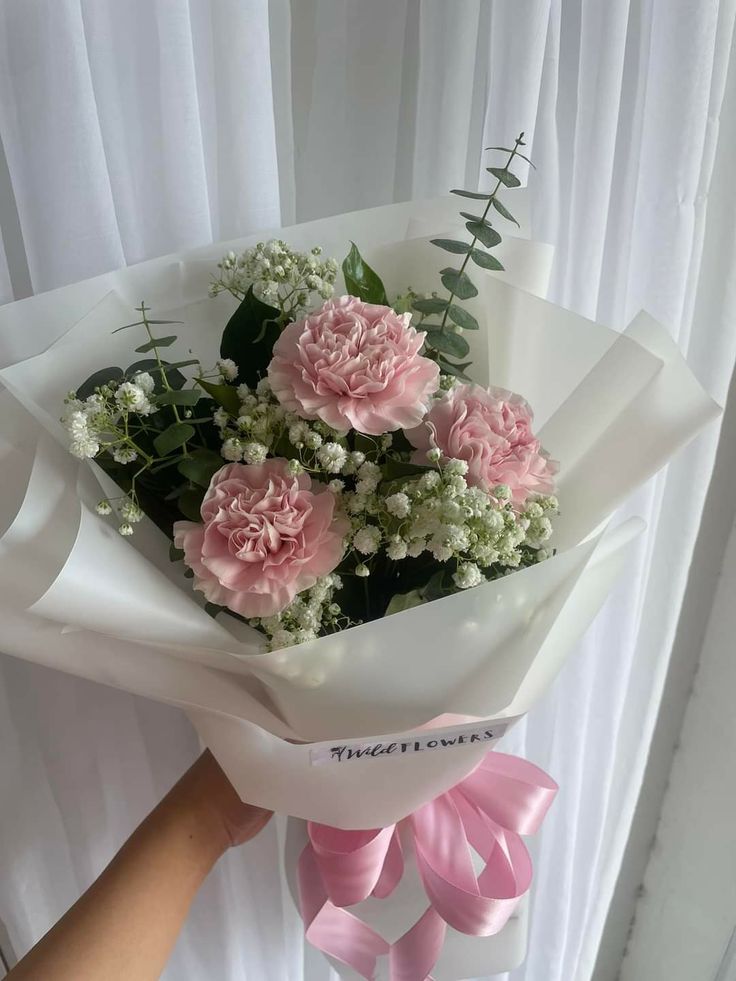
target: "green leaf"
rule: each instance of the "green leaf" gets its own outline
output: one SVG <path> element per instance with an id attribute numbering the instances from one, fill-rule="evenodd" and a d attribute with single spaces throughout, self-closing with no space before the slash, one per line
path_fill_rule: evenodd
<path id="1" fill-rule="evenodd" d="M 170 335 L 162 338 L 155 338 L 135 348 L 136 353 L 147 353 L 158 348 L 171 346 L 177 339 L 177 335 Z"/>
<path id="2" fill-rule="evenodd" d="M 166 391 L 157 397 L 157 404 L 162 405 L 174 405 L 195 406 L 201 397 L 201 393 L 195 389 L 184 389 L 177 391 Z"/>
<path id="3" fill-rule="evenodd" d="M 196 489 L 192 488 L 185 491 L 181 494 L 177 501 L 177 506 L 184 517 L 200 524 L 202 520 L 200 510 L 204 493 L 202 489 Z"/>
<path id="4" fill-rule="evenodd" d="M 184 322 L 165 320 L 154 320 L 148 319 L 148 325 L 164 325 L 181 324 Z M 144 321 L 140 321 L 125 325 L 112 331 L 113 334 L 129 328 L 144 325 Z"/>
<path id="5" fill-rule="evenodd" d="M 77 397 L 81 399 L 85 399 L 94 393 L 95 388 L 100 387 L 112 381 L 120 381 L 123 377 L 123 370 L 118 367 L 109 367 L 98 370 L 91 375 L 77 388 Z"/>
<path id="6" fill-rule="evenodd" d="M 460 189 L 454 189 L 449 192 L 462 197 L 478 200 L 490 200 L 493 194 L 489 193 L 469 191 Z"/>
<path id="7" fill-rule="evenodd" d="M 442 598 L 454 591 L 452 580 L 447 569 L 441 569 L 432 576 L 427 584 L 423 587 L 422 592 L 425 601 L 431 601 Z"/>
<path id="8" fill-rule="evenodd" d="M 466 273 L 460 271 L 451 267 L 448 267 L 440 271 L 441 280 L 444 286 L 452 293 L 462 299 L 468 299 L 477 295 L 478 291 Z"/>
<path id="9" fill-rule="evenodd" d="M 212 476 L 226 464 L 220 455 L 211 450 L 205 449 L 196 449 L 189 456 L 180 461 L 177 467 L 180 474 L 201 487 L 209 487 Z"/>
<path id="10" fill-rule="evenodd" d="M 442 323 L 430 323 L 422 322 L 418 329 L 426 332 L 431 334 L 435 332 L 443 329 Z"/>
<path id="11" fill-rule="evenodd" d="M 184 550 L 178 548 L 171 542 L 169 549 L 169 558 L 171 562 L 175 562 L 183 560 L 184 556 Z"/>
<path id="12" fill-rule="evenodd" d="M 354 442 L 354 447 L 356 451 L 363 452 L 368 458 L 374 458 L 377 454 L 379 447 L 378 441 L 374 438 L 368 435 L 356 431 Z"/>
<path id="13" fill-rule="evenodd" d="M 431 239 L 431 243 L 449 252 L 456 254 L 467 254 L 470 250 L 470 246 L 468 243 L 457 240 L 447 239 Z"/>
<path id="14" fill-rule="evenodd" d="M 443 312 L 448 305 L 449 300 L 434 297 L 428 298 L 421 298 L 414 301 L 413 305 L 414 309 L 423 314 L 429 314 Z"/>
<path id="15" fill-rule="evenodd" d="M 445 332 L 437 334 L 432 334 L 431 343 L 436 350 L 454 357 L 463 357 L 469 353 L 469 345 L 466 339 L 462 335 L 452 332 Z"/>
<path id="16" fill-rule="evenodd" d="M 389 460 L 382 466 L 383 474 L 383 479 L 387 481 L 420 475 L 434 468 L 428 465 L 423 465 L 406 462 L 399 460 Z"/>
<path id="17" fill-rule="evenodd" d="M 518 156 L 525 160 L 532 168 L 536 169 L 536 167 L 528 157 L 523 154 L 517 149 L 515 150 L 505 147 L 495 146 L 497 147 L 491 147 L 483 148 L 487 151 L 500 151 L 508 153 L 514 153 L 515 156 Z"/>
<path id="18" fill-rule="evenodd" d="M 135 362 L 126 369 L 126 376 L 130 379 L 136 372 L 146 372 L 151 374 L 154 380 L 154 391 L 159 394 L 166 390 L 162 381 L 162 374 L 165 374 L 170 388 L 177 389 L 183 388 L 186 383 L 186 377 L 177 369 L 190 363 L 197 364 L 197 361 L 168 363 L 163 361 L 161 367 L 155 359 L 142 359 Z"/>
<path id="19" fill-rule="evenodd" d="M 492 202 L 494 208 L 505 218 L 520 227 L 519 222 L 514 217 L 497 198 L 494 198 Z"/>
<path id="20" fill-rule="evenodd" d="M 341 265 L 348 293 L 368 303 L 388 305 L 387 295 L 382 281 L 378 275 L 363 259 L 355 243 L 351 243 L 351 249 Z"/>
<path id="21" fill-rule="evenodd" d="M 491 254 L 478 249 L 474 249 L 471 254 L 472 260 L 480 267 L 487 269 L 499 271 L 503 271 L 504 267 L 498 259 Z"/>
<path id="22" fill-rule="evenodd" d="M 175 422 L 155 437 L 153 441 L 156 452 L 161 456 L 165 456 L 174 450 L 183 445 L 195 435 L 195 429 L 187 423 Z"/>
<path id="23" fill-rule="evenodd" d="M 485 247 L 491 248 L 499 244 L 503 237 L 486 221 L 467 221 L 466 227 L 470 233 L 477 237 Z"/>
<path id="24" fill-rule="evenodd" d="M 251 286 L 224 329 L 220 346 L 220 356 L 234 361 L 239 369 L 238 382 L 247 383 L 252 389 L 265 374 L 272 355 L 273 346 L 280 333 L 279 325 L 275 321 L 280 315 L 280 311 L 255 297 Z"/>
<path id="25" fill-rule="evenodd" d="M 198 377 L 197 382 L 210 396 L 232 416 L 237 418 L 240 413 L 240 401 L 236 389 L 230 385 L 210 382 Z"/>
<path id="26" fill-rule="evenodd" d="M 448 309 L 448 316 L 453 322 L 465 330 L 478 330 L 479 326 L 478 322 L 470 313 L 460 306 L 452 304 Z"/>
<path id="27" fill-rule="evenodd" d="M 384 616 L 387 616 L 407 610 L 423 604 L 424 599 L 420 591 L 416 589 L 404 594 L 395 594 L 391 599 L 385 611 Z"/>
<path id="28" fill-rule="evenodd" d="M 505 186 L 511 188 L 519 187 L 522 183 L 515 175 L 505 168 L 494 167 L 490 167 L 486 170 L 495 177 Z"/>
<path id="29" fill-rule="evenodd" d="M 469 361 L 461 364 L 448 361 L 445 357 L 439 356 L 438 362 L 443 373 L 452 375 L 466 380 L 470 380 L 464 371 L 473 363 Z"/>

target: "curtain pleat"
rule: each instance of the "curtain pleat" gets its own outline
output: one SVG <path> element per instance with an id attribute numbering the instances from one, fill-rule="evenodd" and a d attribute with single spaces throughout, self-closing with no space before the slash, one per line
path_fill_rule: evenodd
<path id="1" fill-rule="evenodd" d="M 533 236 L 556 245 L 551 295 L 557 301 L 620 329 L 642 307 L 665 323 L 712 394 L 723 401 L 736 357 L 736 246 L 732 184 L 736 145 L 723 135 L 723 120 L 736 116 L 733 90 L 724 103 L 733 42 L 736 0 L 462 0 L 154 0 L 9 0 L 0 6 L 0 138 L 7 158 L 8 188 L 0 181 L 0 224 L 10 192 L 20 231 L 2 223 L 6 251 L 22 249 L 37 292 L 128 263 L 254 230 L 398 200 L 431 196 L 461 185 L 488 186 L 489 146 L 508 143 L 522 129 L 537 170 L 519 169 L 531 187 Z M 562 789 L 541 838 L 533 844 L 536 866 L 529 957 L 508 981 L 590 981 L 643 772 L 719 433 L 714 426 L 628 503 L 622 514 L 642 514 L 649 523 L 626 575 L 547 696 L 510 736 L 507 747 L 553 772 Z M 76 897 L 198 752 L 195 736 L 180 712 L 3 657 L 0 661 L 0 868 L 0 913 L 20 954 Z M 230 854 L 204 886 L 164 976 L 169 981 L 330 981 L 336 977 L 318 953 L 303 946 L 302 929 L 277 867 L 283 828 L 273 824 L 254 844 Z M 10 299 L 11 283 L 0 255 L 0 299 Z"/>

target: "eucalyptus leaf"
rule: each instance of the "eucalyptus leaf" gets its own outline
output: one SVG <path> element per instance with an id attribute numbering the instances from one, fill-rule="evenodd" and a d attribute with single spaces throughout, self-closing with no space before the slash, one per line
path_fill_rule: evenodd
<path id="1" fill-rule="evenodd" d="M 462 240 L 442 239 L 434 239 L 430 240 L 432 244 L 454 254 L 467 254 L 470 250 L 470 245 Z"/>
<path id="2" fill-rule="evenodd" d="M 382 281 L 378 275 L 365 261 L 361 255 L 355 243 L 351 243 L 351 249 L 341 265 L 348 293 L 368 303 L 388 305 L 387 295 Z"/>
<path id="3" fill-rule="evenodd" d="M 491 254 L 478 249 L 474 249 L 471 253 L 471 259 L 479 266 L 483 268 L 498 271 L 503 271 L 504 267 L 498 259 Z"/>
<path id="4" fill-rule="evenodd" d="M 448 300 L 435 297 L 421 298 L 414 301 L 413 305 L 414 309 L 423 314 L 429 314 L 443 312 L 448 305 Z"/>
<path id="5" fill-rule="evenodd" d="M 520 180 L 506 168 L 492 167 L 486 169 L 505 186 L 511 188 L 519 187 L 521 184 Z"/>
<path id="6" fill-rule="evenodd" d="M 520 157 L 528 163 L 532 168 L 537 169 L 531 160 L 517 149 L 512 149 L 505 147 L 495 146 L 497 147 L 491 147 L 483 148 L 487 151 L 499 151 L 511 154 L 512 153 L 516 156 Z"/>
<path id="7" fill-rule="evenodd" d="M 224 464 L 222 457 L 213 451 L 206 449 L 197 449 L 189 456 L 180 461 L 177 467 L 180 474 L 201 487 L 208 487 L 213 476 Z"/>
<path id="8" fill-rule="evenodd" d="M 198 488 L 192 488 L 183 492 L 178 498 L 177 503 L 179 510 L 185 518 L 198 523 L 202 521 L 200 509 L 204 494 L 203 490 Z"/>
<path id="9" fill-rule="evenodd" d="M 255 297 L 252 285 L 223 330 L 220 347 L 220 357 L 233 360 L 239 369 L 238 382 L 245 383 L 253 389 L 266 372 L 272 356 L 273 346 L 280 334 L 280 326 L 275 322 L 280 315 L 280 311 Z"/>
<path id="10" fill-rule="evenodd" d="M 448 309 L 448 315 L 450 319 L 464 330 L 479 330 L 479 324 L 472 314 L 460 306 L 452 304 Z"/>
<path id="11" fill-rule="evenodd" d="M 496 211 L 508 220 L 520 227 L 519 223 L 516 219 L 500 201 L 496 198 L 493 198 L 492 204 Z"/>
<path id="12" fill-rule="evenodd" d="M 430 601 L 444 597 L 454 591 L 451 575 L 447 569 L 441 569 L 431 577 L 428 583 L 422 588 L 422 593 L 426 601 Z"/>
<path id="13" fill-rule="evenodd" d="M 431 340 L 432 345 L 436 350 L 454 357 L 463 357 L 469 353 L 469 345 L 466 339 L 460 334 L 453 332 L 441 332 L 443 333 L 433 334 Z"/>
<path id="14" fill-rule="evenodd" d="M 177 368 L 191 364 L 198 364 L 198 361 L 169 363 L 164 361 L 160 364 L 154 359 L 140 359 L 129 366 L 126 370 L 126 376 L 130 378 L 138 372 L 150 373 L 154 380 L 154 391 L 158 394 L 166 390 L 162 380 L 162 375 L 165 374 L 169 387 L 173 389 L 181 389 L 186 383 L 186 378 Z"/>
<path id="15" fill-rule="evenodd" d="M 149 325 L 166 325 L 181 324 L 184 322 L 167 320 L 154 320 L 150 319 L 147 321 Z M 144 321 L 143 320 L 121 326 L 112 331 L 113 334 L 136 326 L 144 326 Z"/>
<path id="16" fill-rule="evenodd" d="M 440 272 L 441 280 L 444 286 L 452 293 L 462 299 L 468 299 L 477 295 L 478 291 L 466 273 L 448 266 Z"/>
<path id="17" fill-rule="evenodd" d="M 122 369 L 118 367 L 109 367 L 98 370 L 91 375 L 77 388 L 77 397 L 81 399 L 85 399 L 94 393 L 95 389 L 113 381 L 117 382 L 122 380 L 124 374 Z"/>
<path id="18" fill-rule="evenodd" d="M 237 417 L 240 412 L 240 399 L 235 388 L 230 385 L 222 383 L 213 383 L 198 377 L 197 382 L 209 395 L 233 417 Z"/>
<path id="19" fill-rule="evenodd" d="M 156 349 L 170 346 L 175 343 L 177 339 L 177 335 L 171 335 L 161 338 L 155 338 L 135 348 L 136 353 L 147 353 Z"/>
<path id="20" fill-rule="evenodd" d="M 490 200 L 492 196 L 492 193 L 470 191 L 459 189 L 453 189 L 450 193 L 463 197 L 478 200 Z"/>
<path id="21" fill-rule="evenodd" d="M 423 465 L 406 462 L 399 460 L 389 460 L 382 466 L 383 475 L 383 479 L 388 481 L 392 480 L 420 475 L 433 468 L 427 465 Z"/>
<path id="22" fill-rule="evenodd" d="M 425 601 L 420 591 L 416 589 L 404 594 L 397 594 L 392 597 L 385 611 L 384 616 L 388 616 L 422 605 Z"/>
<path id="23" fill-rule="evenodd" d="M 173 405 L 190 407 L 196 405 L 201 397 L 201 393 L 195 389 L 184 389 L 177 391 L 166 391 L 160 394 L 157 398 L 158 405 Z"/>
<path id="24" fill-rule="evenodd" d="M 502 240 L 502 236 L 486 221 L 467 221 L 466 226 L 467 230 L 479 240 L 486 247 L 491 248 L 499 244 Z"/>
<path id="25" fill-rule="evenodd" d="M 443 372 L 466 380 L 470 380 L 464 371 L 473 363 L 469 361 L 461 364 L 448 361 L 445 357 L 440 356 L 438 360 L 440 367 Z"/>
<path id="26" fill-rule="evenodd" d="M 154 438 L 153 442 L 157 453 L 161 456 L 165 456 L 184 444 L 195 435 L 195 430 L 189 423 L 177 422 L 172 424 Z"/>

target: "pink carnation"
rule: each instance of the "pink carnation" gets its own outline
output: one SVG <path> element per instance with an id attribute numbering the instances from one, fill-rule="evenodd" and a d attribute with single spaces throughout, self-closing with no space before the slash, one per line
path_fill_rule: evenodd
<path id="1" fill-rule="evenodd" d="M 520 396 L 499 388 L 486 389 L 474 384 L 457 384 L 443 397 L 435 402 L 421 425 L 406 434 L 416 451 L 412 458 L 417 462 L 426 462 L 426 451 L 437 446 L 445 459 L 461 459 L 468 464 L 468 483 L 490 489 L 501 484 L 509 485 L 514 503 L 522 504 L 531 493 L 551 493 L 554 489 L 553 477 L 559 467 L 547 455 L 532 430 L 533 413 L 527 402 Z"/>
<path id="2" fill-rule="evenodd" d="M 213 476 L 201 506 L 202 524 L 180 520 L 174 526 L 174 544 L 185 551 L 184 561 L 195 573 L 194 587 L 202 591 L 210 602 L 224 606 L 245 617 L 267 617 L 284 609 L 299 592 L 312 586 L 319 577 L 329 574 L 339 563 L 343 554 L 343 540 L 349 529 L 349 521 L 336 511 L 336 498 L 326 486 L 311 482 L 309 475 L 290 476 L 286 459 L 272 459 L 258 465 L 231 464 L 223 467 Z"/>
<path id="3" fill-rule="evenodd" d="M 336 430 L 345 432 L 352 428 L 367 434 L 376 435 L 418 425 L 426 411 L 430 397 L 438 387 L 439 366 L 419 354 L 426 335 L 409 326 L 410 314 L 399 315 L 389 307 L 365 303 L 351 295 L 325 302 L 321 309 L 286 327 L 274 346 L 268 376 L 274 393 L 284 407 L 307 419 L 320 419 Z"/>

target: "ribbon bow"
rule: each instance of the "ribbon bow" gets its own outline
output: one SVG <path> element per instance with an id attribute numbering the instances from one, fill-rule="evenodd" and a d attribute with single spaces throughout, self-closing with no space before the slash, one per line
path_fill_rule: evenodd
<path id="1" fill-rule="evenodd" d="M 558 785 L 540 768 L 520 758 L 490 751 L 477 768 L 449 791 L 419 808 L 398 824 L 375 830 L 348 831 L 308 822 L 309 840 L 299 859 L 298 872 L 300 904 L 308 941 L 325 953 L 345 963 L 369 981 L 374 977 L 378 955 L 389 954 L 390 981 L 426 981 L 442 950 L 447 924 L 462 933 L 481 937 L 496 934 L 502 929 L 532 882 L 532 861 L 520 836 L 537 832 L 556 794 Z M 430 907 L 399 940 L 391 944 L 346 909 L 372 895 L 380 899 L 389 896 L 402 878 L 404 865 L 398 827 L 405 826 L 412 836 L 417 867 Z M 475 875 L 470 847 L 486 862 L 482 873 Z"/>

